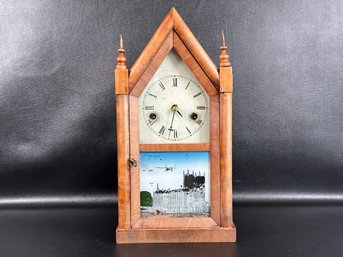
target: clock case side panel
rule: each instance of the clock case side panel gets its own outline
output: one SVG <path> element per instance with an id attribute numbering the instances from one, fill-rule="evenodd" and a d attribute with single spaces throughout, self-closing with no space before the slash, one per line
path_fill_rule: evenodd
<path id="1" fill-rule="evenodd" d="M 233 213 L 232 198 L 232 88 L 233 82 L 232 67 L 230 61 L 229 55 L 227 52 L 227 47 L 225 43 L 224 33 L 222 33 L 223 41 L 221 47 L 220 46 L 221 52 L 219 58 L 220 90 L 220 154 L 221 176 L 221 225 L 224 227 L 234 227 L 232 211 Z"/>
<path id="2" fill-rule="evenodd" d="M 130 214 L 131 213 L 130 170 L 128 163 L 128 160 L 130 156 L 129 147 L 129 97 L 128 92 L 128 71 L 125 62 L 126 60 L 121 39 L 121 46 L 119 50 L 119 54 L 117 60 L 117 65 L 114 72 L 116 105 L 116 119 L 117 141 L 117 162 L 118 184 L 118 224 L 117 231 L 121 229 L 128 229 L 131 227 Z"/>

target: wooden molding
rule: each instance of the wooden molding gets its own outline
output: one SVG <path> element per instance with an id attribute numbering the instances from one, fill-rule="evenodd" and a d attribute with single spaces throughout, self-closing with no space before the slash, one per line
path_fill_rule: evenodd
<path id="1" fill-rule="evenodd" d="M 219 76 L 218 71 L 216 66 L 195 37 L 189 28 L 178 13 L 175 8 L 172 8 L 174 21 L 174 29 L 181 39 L 185 45 L 189 50 L 199 64 L 210 79 L 215 86 L 219 89 Z"/>
<path id="2" fill-rule="evenodd" d="M 195 228 L 177 229 L 173 228 L 169 229 L 130 229 L 126 230 L 122 229 L 116 229 L 116 242 L 120 244 L 139 243 L 187 243 L 194 242 L 198 243 L 203 242 L 205 243 L 210 242 L 236 242 L 236 229 L 234 225 L 229 228 L 220 228 L 222 227 L 214 228 Z"/>
<path id="3" fill-rule="evenodd" d="M 158 217 L 141 218 L 137 223 L 133 225 L 133 228 L 188 228 L 207 228 L 216 227 L 219 225 L 210 217 L 176 217 L 156 216 Z"/>
<path id="4" fill-rule="evenodd" d="M 189 68 L 198 80 L 205 90 L 209 96 L 215 95 L 219 92 L 217 89 L 197 62 L 188 50 L 175 31 L 171 31 L 150 63 L 141 76 L 138 80 L 135 86 L 131 89 L 130 95 L 135 95 L 133 96 L 139 97 L 150 80 L 157 70 L 172 48 L 174 48 L 177 53 Z"/>
<path id="5" fill-rule="evenodd" d="M 210 188 L 211 216 L 216 223 L 220 226 L 221 204 L 221 193 L 220 195 L 221 187 L 220 182 L 221 182 L 220 178 L 221 174 L 220 159 L 220 137 L 219 133 L 220 133 L 219 103 L 219 99 L 218 95 L 210 96 L 210 156 L 210 166 L 211 170 L 210 175 Z"/>
<path id="6" fill-rule="evenodd" d="M 127 161 L 129 157 L 129 146 L 127 142 L 129 141 L 129 102 L 128 95 L 116 95 L 116 111 L 117 133 L 117 138 L 118 180 L 118 227 L 122 229 L 129 228 L 131 224 L 130 221 L 130 207 L 131 203 L 130 180 L 130 176 L 129 167 Z"/>
<path id="7" fill-rule="evenodd" d="M 220 165 L 221 173 L 220 177 L 221 191 L 221 223 L 220 221 L 221 226 L 226 227 L 230 226 L 232 222 L 232 93 L 220 93 L 220 123 L 221 121 L 220 130 Z"/>
<path id="8" fill-rule="evenodd" d="M 140 144 L 140 151 L 143 152 L 165 152 L 184 151 L 210 151 L 210 144 L 205 143 L 203 144 Z"/>
<path id="9" fill-rule="evenodd" d="M 168 13 L 136 61 L 130 69 L 129 86 L 129 92 L 133 89 L 154 58 L 168 36 L 170 32 L 174 30 L 193 57 L 219 92 L 219 74 L 216 66 L 207 54 L 174 7 L 168 12 Z"/>
<path id="10" fill-rule="evenodd" d="M 138 113 L 139 105 L 139 99 L 136 97 L 131 95 L 129 96 L 130 118 L 130 134 L 129 132 L 130 138 L 129 144 L 130 146 L 130 157 L 137 160 L 137 166 L 130 166 L 130 179 L 131 185 L 130 183 L 131 193 L 131 226 L 136 223 L 140 218 L 140 167 L 139 136 L 139 111 Z"/>
<path id="11" fill-rule="evenodd" d="M 153 76 L 172 48 L 173 46 L 173 32 L 171 31 L 168 35 L 156 54 L 148 66 L 144 71 L 133 88 L 132 89 L 130 94 L 139 97 L 143 91 L 145 87 Z"/>
<path id="12" fill-rule="evenodd" d="M 185 44 L 183 42 L 175 32 L 174 33 L 173 42 L 174 48 L 181 58 L 189 68 L 198 80 L 205 90 L 209 96 L 214 95 L 216 95 L 218 90 L 216 86 L 213 84 L 199 64 L 194 57 L 189 51 Z"/>

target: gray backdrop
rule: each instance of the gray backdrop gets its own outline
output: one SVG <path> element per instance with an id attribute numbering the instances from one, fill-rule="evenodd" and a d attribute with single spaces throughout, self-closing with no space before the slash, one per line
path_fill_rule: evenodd
<path id="1" fill-rule="evenodd" d="M 95 1 L 75 0 L 71 1 L 1 0 L 0 5 L 0 204 L 59 202 L 113 202 L 116 189 L 116 152 L 115 103 L 113 91 L 113 71 L 120 32 L 123 33 L 127 59 L 130 67 L 138 56 L 170 8 L 174 5 L 214 62 L 218 62 L 221 29 L 226 32 L 234 75 L 233 122 L 233 164 L 234 198 L 237 202 L 276 200 L 343 200 L 343 194 L 343 16 L 343 1 L 338 0 L 304 1 Z"/>

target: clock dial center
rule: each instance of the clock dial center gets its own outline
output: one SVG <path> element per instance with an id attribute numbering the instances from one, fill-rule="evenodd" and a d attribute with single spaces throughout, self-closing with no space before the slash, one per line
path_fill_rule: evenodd
<path id="1" fill-rule="evenodd" d="M 178 112 L 179 110 L 178 105 L 177 104 L 173 104 L 171 107 L 171 110 L 174 112 Z"/>

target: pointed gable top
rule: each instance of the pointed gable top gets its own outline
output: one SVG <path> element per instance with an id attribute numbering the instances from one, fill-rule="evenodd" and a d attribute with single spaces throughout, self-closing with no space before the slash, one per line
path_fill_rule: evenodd
<path id="1" fill-rule="evenodd" d="M 133 88 L 144 72 L 148 67 L 166 40 L 169 34 L 174 31 L 176 33 L 208 78 L 217 89 L 219 89 L 219 74 L 216 66 L 197 40 L 191 31 L 181 17 L 174 7 L 168 12 L 168 13 L 142 52 L 130 69 L 129 86 L 130 90 Z"/>

